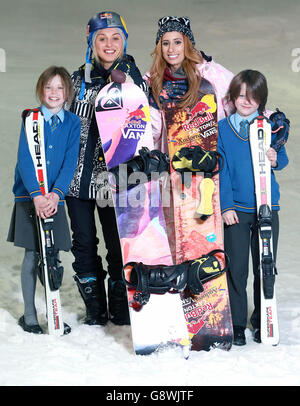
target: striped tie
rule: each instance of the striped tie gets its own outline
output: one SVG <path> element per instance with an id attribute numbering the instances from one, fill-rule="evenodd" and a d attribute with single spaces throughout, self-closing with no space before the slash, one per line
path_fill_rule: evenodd
<path id="1" fill-rule="evenodd" d="M 239 134 L 242 138 L 246 139 L 248 135 L 248 131 L 249 123 L 247 120 L 242 120 L 240 123 L 240 129 Z"/>
<path id="2" fill-rule="evenodd" d="M 53 115 L 52 118 L 51 129 L 51 133 L 54 132 L 57 127 L 59 123 L 59 120 L 57 115 Z"/>

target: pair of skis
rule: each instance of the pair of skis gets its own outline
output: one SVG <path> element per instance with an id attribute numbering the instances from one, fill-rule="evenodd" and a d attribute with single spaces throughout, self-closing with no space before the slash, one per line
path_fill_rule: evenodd
<path id="1" fill-rule="evenodd" d="M 272 229 L 271 189 L 271 165 L 266 153 L 271 144 L 271 123 L 263 116 L 257 116 L 250 125 L 250 133 L 249 135 L 253 166 L 255 183 L 258 224 L 260 259 L 260 281 L 261 313 L 261 340 L 263 344 L 277 345 L 279 342 L 279 331 L 276 296 L 275 285 L 275 276 L 277 272 L 273 254 Z"/>
<path id="2" fill-rule="evenodd" d="M 58 286 L 61 279 L 62 267 L 57 267 L 57 261 L 55 257 L 54 247 L 53 226 L 54 219 L 51 217 L 46 219 L 42 219 L 36 216 L 37 225 L 40 248 L 40 268 L 42 276 L 41 280 L 45 290 L 46 308 L 47 313 L 48 331 L 49 334 L 59 336 L 64 334 L 64 327 L 60 297 Z M 29 150 L 33 161 L 36 174 L 40 189 L 44 196 L 48 191 L 44 138 L 44 117 L 39 109 L 34 109 L 25 111 L 23 116 L 25 125 L 25 129 Z"/>

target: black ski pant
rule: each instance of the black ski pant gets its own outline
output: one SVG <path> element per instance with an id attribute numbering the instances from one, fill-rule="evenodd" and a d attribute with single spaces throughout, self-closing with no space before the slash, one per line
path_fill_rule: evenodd
<path id="1" fill-rule="evenodd" d="M 98 207 L 95 200 L 87 200 L 71 197 L 66 197 L 66 201 L 69 215 L 72 232 L 72 250 L 75 260 L 72 265 L 74 270 L 79 277 L 83 277 L 86 274 L 92 274 L 100 276 L 103 271 L 103 267 L 102 260 L 98 253 L 98 248 L 99 240 L 97 236 L 96 219 L 95 215 L 97 210 L 102 229 L 105 245 L 107 252 L 106 259 L 108 266 L 107 270 L 112 280 L 122 280 L 122 257 L 118 232 L 114 208 L 109 206 L 103 207 Z"/>
<path id="2" fill-rule="evenodd" d="M 247 288 L 247 282 L 249 271 L 249 252 L 251 249 L 252 265 L 254 275 L 253 286 L 253 290 L 254 310 L 251 316 L 250 321 L 254 328 L 260 328 L 260 282 L 259 263 L 260 263 L 257 218 L 256 213 L 248 213 L 236 211 L 239 219 L 239 223 L 230 226 L 224 225 L 224 248 L 228 255 L 230 260 L 229 269 L 227 273 L 228 287 L 229 291 L 233 325 L 246 328 L 248 313 Z M 272 211 L 272 221 L 273 257 L 276 262 L 276 258 L 279 230 L 279 220 L 278 211 Z"/>

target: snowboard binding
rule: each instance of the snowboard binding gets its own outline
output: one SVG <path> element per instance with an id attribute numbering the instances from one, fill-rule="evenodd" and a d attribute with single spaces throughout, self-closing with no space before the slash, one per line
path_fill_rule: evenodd
<path id="1" fill-rule="evenodd" d="M 266 299 L 272 299 L 274 294 L 275 275 L 277 275 L 277 271 L 275 263 L 273 259 L 271 248 L 272 226 L 272 214 L 270 209 L 268 205 L 265 204 L 259 207 L 258 224 L 260 235 L 263 241 L 263 247 L 264 247 L 261 260 L 261 268 L 263 280 L 263 287 L 264 295 Z"/>
<path id="2" fill-rule="evenodd" d="M 158 150 L 154 150 L 150 151 L 147 147 L 143 147 L 139 150 L 139 154 L 123 164 L 121 164 L 109 170 L 115 177 L 115 187 L 116 191 L 124 190 L 128 190 L 140 184 L 146 183 L 152 180 L 152 174 L 156 174 L 160 178 L 164 173 L 169 171 L 170 160 L 168 155 Z M 135 180 L 136 184 L 131 182 Z M 155 176 L 154 179 L 158 179 Z M 130 176 L 135 175 L 137 176 Z"/>
<path id="3" fill-rule="evenodd" d="M 204 178 L 200 184 L 201 202 L 196 212 L 203 221 L 213 214 L 212 200 L 212 196 L 214 192 L 215 186 L 214 182 L 212 178 L 219 173 L 222 168 L 224 163 L 222 155 L 215 151 L 206 151 L 200 146 L 196 146 L 192 147 L 184 147 L 174 155 L 172 162 L 173 167 L 182 177 L 182 183 L 189 187 L 190 185 L 191 177 L 187 183 L 187 178 L 183 176 L 187 172 L 195 173 L 200 172 L 204 172 Z"/>
<path id="4" fill-rule="evenodd" d="M 282 112 L 277 108 L 275 112 L 270 115 L 269 120 L 274 123 L 273 130 L 272 128 L 272 133 L 277 133 L 276 137 L 271 144 L 271 147 L 277 151 L 284 145 L 285 145 L 288 139 L 289 134 L 290 122 L 286 117 L 284 113 Z"/>
<path id="5" fill-rule="evenodd" d="M 219 173 L 222 167 L 218 168 L 220 157 L 223 166 L 223 156 L 216 151 L 206 151 L 200 146 L 194 146 L 192 147 L 184 147 L 174 155 L 172 162 L 173 167 L 176 171 L 180 173 L 189 172 L 204 172 L 206 177 L 212 177 Z"/>
<path id="6" fill-rule="evenodd" d="M 224 251 L 220 249 L 216 249 L 207 254 L 197 259 L 185 262 L 181 264 L 168 266 L 160 265 L 156 265 L 152 266 L 141 263 L 130 262 L 124 265 L 123 270 L 123 279 L 127 286 L 137 289 L 132 298 L 141 305 L 147 304 L 150 298 L 150 293 L 163 294 L 168 292 L 173 293 L 178 293 L 188 288 L 192 295 L 197 295 L 204 291 L 203 283 L 207 282 L 212 279 L 222 274 L 227 270 L 229 258 Z M 223 253 L 226 258 L 226 266 L 222 269 L 219 261 L 214 254 Z M 131 266 L 130 275 L 130 280 L 126 280 L 126 268 Z"/>

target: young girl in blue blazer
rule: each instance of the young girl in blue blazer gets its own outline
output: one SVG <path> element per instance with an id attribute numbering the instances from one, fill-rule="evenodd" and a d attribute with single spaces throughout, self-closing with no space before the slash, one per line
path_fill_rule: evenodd
<path id="1" fill-rule="evenodd" d="M 24 314 L 19 320 L 19 324 L 25 331 L 39 334 L 43 332 L 38 322 L 34 299 L 35 295 L 39 255 L 38 257 L 39 247 L 35 214 L 43 219 L 53 216 L 55 217 L 53 233 L 57 255 L 60 250 L 69 251 L 71 242 L 67 219 L 64 206 L 64 199 L 75 171 L 78 157 L 80 130 L 81 126 L 79 117 L 64 108 L 66 104 L 71 102 L 73 94 L 73 86 L 71 78 L 65 68 L 53 66 L 47 69 L 40 75 L 36 87 L 36 94 L 41 103 L 39 108 L 44 117 L 44 139 L 48 187 L 49 191 L 46 195 L 43 195 L 36 177 L 33 161 L 30 154 L 23 121 L 21 128 L 13 190 L 15 200 L 8 237 L 8 241 L 13 242 L 15 246 L 24 247 L 25 253 L 21 268 L 21 281 L 24 304 Z"/>

